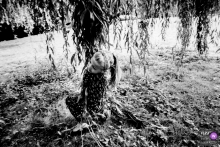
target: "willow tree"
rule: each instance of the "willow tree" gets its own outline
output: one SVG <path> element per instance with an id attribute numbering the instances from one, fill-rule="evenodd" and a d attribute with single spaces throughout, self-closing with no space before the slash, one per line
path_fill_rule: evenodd
<path id="1" fill-rule="evenodd" d="M 181 41 L 180 65 L 182 64 L 183 57 L 185 53 L 185 51 L 190 42 L 190 38 L 192 34 L 192 23 L 195 19 L 196 21 L 196 32 L 195 36 L 196 40 L 196 47 L 198 51 L 199 55 L 203 55 L 208 50 L 207 37 L 209 33 L 210 33 L 212 39 L 212 41 L 217 38 L 213 38 L 213 32 L 211 33 L 209 32 L 210 28 L 209 23 L 210 25 L 210 20 L 214 16 L 219 15 L 220 1 L 218 0 L 150 0 L 146 1 L 142 0 L 139 0 L 139 6 L 142 13 L 139 14 L 141 14 L 143 18 L 147 19 L 154 18 L 160 18 L 164 20 L 162 24 L 163 29 L 162 30 L 162 34 L 163 36 L 163 32 L 168 26 L 169 22 L 169 18 L 178 16 L 177 17 L 180 19 L 180 23 L 178 28 L 178 32 L 177 39 Z M 148 23 L 147 23 L 147 25 L 152 25 Z M 220 32 L 216 32 L 214 33 L 218 33 Z"/>
<path id="2" fill-rule="evenodd" d="M 74 58 L 78 58 L 80 62 L 85 56 L 85 65 L 88 63 L 94 52 L 98 50 L 100 45 L 108 42 L 107 36 L 109 32 L 109 26 L 118 22 L 118 17 L 123 14 L 131 14 L 133 13 L 142 15 L 142 19 L 157 18 L 164 18 L 163 27 L 164 28 L 168 27 L 170 17 L 178 16 L 181 22 L 179 36 L 182 41 L 182 53 L 181 58 L 183 57 L 185 49 L 188 45 L 191 34 L 191 24 L 193 18 L 197 18 L 197 31 L 196 35 L 197 41 L 197 48 L 200 54 L 203 54 L 207 47 L 206 39 L 209 28 L 209 17 L 219 12 L 219 0 L 147 0 L 149 1 L 141 0 L 136 1 L 134 0 L 30 0 L 2 0 L 0 13 L 5 15 L 4 19 L 8 17 L 8 21 L 17 23 L 18 18 L 15 18 L 16 10 L 19 7 L 25 8 L 27 13 L 27 14 L 21 22 L 24 24 L 34 25 L 29 22 L 32 19 L 36 23 L 39 17 L 43 20 L 42 23 L 46 30 L 49 58 L 53 61 L 52 55 L 53 53 L 53 48 L 49 41 L 54 38 L 51 31 L 58 30 L 62 30 L 65 41 L 64 50 L 68 55 L 68 44 L 66 36 L 66 18 L 70 16 L 72 28 L 74 32 L 73 35 L 73 41 L 77 47 L 77 52 L 72 57 L 71 61 L 73 62 Z M 148 36 L 147 29 L 144 29 L 146 35 Z M 147 37 L 143 37 L 143 41 L 147 39 Z M 165 29 L 162 29 L 162 35 Z M 153 23 L 149 24 L 146 25 L 154 25 Z M 117 34 L 121 34 L 120 30 Z M 3 18 L 1 14 L 0 19 Z M 31 18 L 28 17 L 30 14 Z"/>
<path id="3" fill-rule="evenodd" d="M 119 15 L 119 11 L 120 1 L 116 0 L 79 0 L 34 0 L 30 1 L 26 0 L 2 0 L 1 7 L 0 6 L 2 14 L 0 18 L 3 19 L 2 15 L 4 14 L 6 21 L 12 24 L 13 22 L 17 23 L 20 18 L 15 17 L 17 14 L 16 9 L 19 7 L 23 7 L 27 8 L 28 14 L 33 18 L 21 17 L 26 20 L 22 20 L 22 24 L 29 25 L 30 24 L 33 28 L 33 24 L 27 23 L 25 22 L 29 20 L 34 20 L 36 23 L 40 16 L 42 20 L 42 23 L 46 30 L 47 40 L 47 49 L 49 57 L 55 67 L 52 55 L 53 53 L 53 48 L 50 42 L 54 39 L 51 31 L 58 30 L 62 30 L 65 41 L 64 49 L 67 53 L 67 48 L 68 44 L 66 36 L 66 18 L 71 14 L 71 21 L 73 32 L 73 40 L 77 46 L 77 56 L 74 54 L 71 61 L 73 61 L 73 57 L 78 57 L 81 62 L 82 56 L 84 51 L 86 60 L 85 64 L 87 64 L 89 60 L 94 53 L 100 47 L 97 47 L 104 43 L 108 41 L 105 38 L 108 31 L 109 26 L 115 18 L 116 19 Z"/>
<path id="4" fill-rule="evenodd" d="M 173 0 L 173 3 L 177 3 L 178 7 L 178 15 L 181 20 L 181 23 L 184 31 L 188 30 L 188 33 L 183 33 L 187 35 L 184 35 L 189 37 L 184 38 L 183 36 L 182 40 L 186 42 L 182 44 L 184 45 L 184 44 L 188 45 L 189 39 L 186 39 L 190 37 L 190 31 L 192 26 L 191 25 L 193 19 L 196 19 L 197 28 L 196 33 L 196 46 L 199 53 L 201 55 L 208 49 L 207 44 L 207 36 L 209 32 L 209 27 L 210 19 L 212 19 L 212 17 L 219 14 L 220 1 L 218 0 L 178 0 L 180 1 Z"/>
<path id="5" fill-rule="evenodd" d="M 210 18 L 214 15 L 216 14 L 219 15 L 218 12 L 219 14 L 220 1 L 216 0 L 195 0 L 194 5 L 195 3 L 195 15 L 198 19 L 197 26 L 197 48 L 200 54 L 203 54 L 208 48 L 207 49 L 207 44 L 206 39 L 209 32 L 209 26 Z"/>
<path id="6" fill-rule="evenodd" d="M 114 19 L 118 17 L 119 11 L 120 1 L 116 0 L 89 0 L 91 1 L 83 0 L 70 0 L 69 2 L 73 7 L 74 5 L 74 10 L 72 16 L 72 28 L 74 32 L 73 37 L 73 41 L 74 39 L 76 46 L 77 44 L 77 49 L 78 53 L 82 54 L 82 51 L 80 47 L 80 45 L 85 52 L 86 61 L 85 62 L 85 66 L 87 65 L 90 59 L 95 52 L 98 51 L 100 44 L 104 44 L 109 41 L 105 39 L 108 33 L 109 26 L 112 22 Z"/>

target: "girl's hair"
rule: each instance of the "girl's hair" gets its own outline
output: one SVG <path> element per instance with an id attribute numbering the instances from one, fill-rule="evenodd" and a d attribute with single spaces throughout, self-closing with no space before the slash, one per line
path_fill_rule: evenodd
<path id="1" fill-rule="evenodd" d="M 119 65 L 118 58 L 112 53 L 105 51 L 99 51 L 94 54 L 94 59 L 98 65 L 100 65 L 103 69 L 105 72 L 107 69 L 111 69 L 110 70 L 111 75 L 110 82 L 109 84 L 113 86 L 117 86 L 117 85 L 119 81 Z"/>

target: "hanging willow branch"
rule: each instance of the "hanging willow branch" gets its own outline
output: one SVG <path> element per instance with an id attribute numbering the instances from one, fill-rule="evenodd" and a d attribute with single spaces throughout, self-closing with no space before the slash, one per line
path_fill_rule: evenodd
<path id="1" fill-rule="evenodd" d="M 73 37 L 73 41 L 76 42 L 78 55 L 73 56 L 78 58 L 81 63 L 81 56 L 85 56 L 85 65 L 88 63 L 91 57 L 96 51 L 100 49 L 100 44 L 104 44 L 108 42 L 106 38 L 111 24 L 115 24 L 119 15 L 129 15 L 133 12 L 141 14 L 142 18 L 148 19 L 151 18 L 161 18 L 163 21 L 162 28 L 162 36 L 164 37 L 166 27 L 167 29 L 169 22 L 169 17 L 179 16 L 181 20 L 181 26 L 184 31 L 179 33 L 187 35 L 184 35 L 182 41 L 184 47 L 189 41 L 186 36 L 190 36 L 190 23 L 193 18 L 197 18 L 197 48 L 200 55 L 207 51 L 207 45 L 206 38 L 209 33 L 209 18 L 214 14 L 219 14 L 219 0 L 146 0 L 133 1 L 139 5 L 137 5 L 128 0 L 35 0 L 31 1 L 17 0 L 2 0 L 2 3 L 0 12 L 5 14 L 4 18 L 8 19 L 8 23 L 16 22 L 19 18 L 14 17 L 15 13 L 10 13 L 12 10 L 16 10 L 17 6 L 26 6 L 27 9 L 27 13 L 31 13 L 32 18 L 36 24 L 36 22 L 40 16 L 35 15 L 35 9 L 40 14 L 47 11 L 51 19 L 45 19 L 45 22 L 40 22 L 44 25 L 48 25 L 50 29 L 49 31 L 62 29 L 63 31 L 65 40 L 68 41 L 65 37 L 65 18 L 69 14 L 65 12 L 71 12 L 72 19 L 71 20 L 72 28 L 74 32 Z M 68 44 L 66 41 L 64 50 L 67 51 Z M 59 22 L 60 20 L 63 28 L 59 28 Z M 155 25 L 155 21 L 151 21 L 151 26 Z"/>
<path id="2" fill-rule="evenodd" d="M 51 28 L 49 24 L 46 22 L 49 22 L 48 17 L 49 17 L 47 12 L 45 10 L 44 15 L 44 19 L 46 23 L 46 25 L 45 23 L 46 29 L 47 31 L 45 33 L 46 37 L 47 53 L 50 61 L 52 65 L 52 67 L 55 71 L 56 70 L 56 66 L 54 60 L 54 47 L 53 43 L 54 39 L 53 33 L 51 32 Z"/>
<path id="3" fill-rule="evenodd" d="M 99 0 L 69 0 L 70 4 L 74 6 L 74 10 L 72 16 L 72 28 L 74 32 L 73 39 L 77 46 L 77 50 L 81 55 L 83 50 L 85 54 L 85 59 L 86 59 L 84 68 L 85 68 L 93 54 L 97 51 L 99 50 L 100 45 L 106 43 L 107 41 L 106 37 L 108 32 L 109 26 L 112 22 L 114 19 L 118 17 L 118 9 L 120 5 L 120 1 L 116 0 L 105 0 L 107 1 Z M 83 49 L 82 51 L 81 48 Z"/>
<path id="4" fill-rule="evenodd" d="M 185 54 L 187 48 L 190 42 L 190 40 L 192 29 L 192 21 L 193 3 L 189 0 L 181 0 L 178 7 L 179 7 L 179 11 L 178 16 L 179 14 L 180 22 L 179 27 L 183 28 L 181 29 L 179 28 L 180 31 L 178 31 L 179 33 L 178 35 L 181 40 L 181 44 L 182 44 L 180 55 L 180 59 L 177 64 L 178 69 L 179 71 L 179 67 L 182 66 L 183 60 L 183 58 Z"/>

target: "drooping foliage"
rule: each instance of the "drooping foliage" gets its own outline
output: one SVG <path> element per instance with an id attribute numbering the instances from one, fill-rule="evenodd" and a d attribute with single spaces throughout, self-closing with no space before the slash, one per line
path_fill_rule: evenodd
<path id="1" fill-rule="evenodd" d="M 92 0 L 88 1 L 82 0 L 73 0 L 69 2 L 74 8 L 72 15 L 72 27 L 74 31 L 73 38 L 74 41 L 77 46 L 79 53 L 82 53 L 80 46 L 84 49 L 85 49 L 85 53 L 86 59 L 85 63 L 86 65 L 89 61 L 89 60 L 94 53 L 94 52 L 98 50 L 101 44 L 103 44 L 107 42 L 106 37 L 108 33 L 108 30 L 109 26 L 114 19 L 118 16 L 119 12 L 120 1 L 116 0 L 105 0 L 107 1 L 99 0 Z"/>
<path id="2" fill-rule="evenodd" d="M 141 25 L 146 27 L 154 25 L 154 22 L 149 23 L 149 19 L 154 18 L 158 18 L 166 20 L 162 22 L 162 36 L 164 36 L 165 30 L 169 25 L 169 18 L 178 16 L 180 19 L 179 33 L 178 35 L 182 43 L 182 53 L 181 58 L 183 58 L 184 52 L 189 43 L 189 39 L 191 35 L 192 23 L 193 18 L 197 20 L 197 31 L 196 35 L 197 41 L 197 49 L 200 55 L 201 54 L 208 50 L 206 39 L 209 32 L 209 22 L 211 16 L 219 14 L 219 8 L 220 4 L 219 0 L 147 0 L 149 1 L 141 0 L 136 1 L 134 0 L 62 0 L 35 0 L 31 1 L 25 0 L 2 0 L 0 7 L 0 18 L 1 22 L 7 22 L 13 26 L 18 25 L 24 25 L 28 33 L 32 33 L 34 27 L 40 25 L 44 28 L 44 32 L 49 32 L 55 30 L 62 30 L 65 41 L 65 50 L 68 54 L 67 48 L 68 48 L 66 24 L 68 20 L 65 18 L 70 18 L 71 26 L 74 32 L 73 35 L 73 40 L 77 47 L 77 53 L 73 55 L 71 61 L 73 62 L 75 57 L 78 57 L 79 61 L 82 61 L 84 55 L 87 64 L 93 53 L 99 49 L 100 45 L 108 42 L 109 25 L 117 25 L 118 19 L 120 15 L 131 15 L 135 14 L 138 18 L 140 15 L 142 19 L 148 21 L 147 23 Z M 145 33 L 146 37 L 142 37 L 145 41 L 149 36 L 146 29 L 141 31 Z M 119 34 L 122 32 L 114 30 L 114 32 Z M 132 34 L 132 31 L 128 32 Z M 137 44 L 134 41 L 133 44 Z"/>
<path id="3" fill-rule="evenodd" d="M 211 42 L 217 42 L 215 37 L 219 37 L 219 33 L 216 29 L 211 32 L 210 29 L 210 20 L 214 17 L 219 16 L 220 1 L 218 0 L 210 1 L 212 0 L 156 0 L 152 0 L 148 1 L 139 1 L 139 7 L 141 8 L 141 12 L 145 13 L 140 13 L 143 17 L 147 19 L 152 18 L 161 18 L 162 28 L 161 33 L 163 38 L 164 29 L 168 27 L 170 17 L 179 17 L 180 21 L 178 29 L 177 39 L 181 42 L 181 46 L 180 60 L 178 65 L 181 65 L 186 48 L 190 45 L 190 37 L 193 35 L 196 35 L 192 37 L 196 38 L 195 46 L 198 51 L 199 55 L 202 55 L 208 51 L 208 44 L 207 39 L 208 33 L 211 37 Z M 196 33 L 192 34 L 193 22 L 196 22 Z M 154 25 L 154 23 L 145 23 L 148 25 Z M 218 19 L 214 20 L 218 22 Z"/>

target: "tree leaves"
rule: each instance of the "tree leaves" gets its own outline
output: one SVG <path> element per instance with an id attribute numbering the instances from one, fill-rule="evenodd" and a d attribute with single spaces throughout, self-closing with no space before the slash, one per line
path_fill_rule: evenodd
<path id="1" fill-rule="evenodd" d="M 94 16 L 92 12 L 90 12 L 90 18 L 94 21 L 95 20 Z"/>
<path id="2" fill-rule="evenodd" d="M 88 128 L 90 126 L 88 124 L 84 123 L 80 124 L 78 124 L 73 130 L 74 132 L 81 131 L 85 128 Z"/>
<path id="3" fill-rule="evenodd" d="M 85 9 L 80 16 L 80 21 L 82 27 L 84 23 L 84 21 L 85 15 L 88 10 L 86 9 Z"/>
<path id="4" fill-rule="evenodd" d="M 70 62 L 71 60 L 71 63 L 72 65 L 75 58 L 76 54 L 74 53 L 72 56 Z"/>
<path id="5" fill-rule="evenodd" d="M 83 52 L 85 52 L 86 60 L 85 64 L 87 64 L 92 55 L 95 51 L 96 46 L 106 42 L 105 37 L 103 36 L 107 35 L 108 31 L 108 27 L 111 23 L 107 20 L 110 20 L 110 15 L 108 7 L 110 5 L 116 5 L 115 0 L 114 3 L 110 1 L 93 0 L 89 1 L 83 0 L 84 1 L 79 1 L 71 2 L 71 4 L 75 6 L 75 10 L 72 14 L 73 25 L 74 37 L 77 41 L 77 46 L 81 46 L 83 47 Z M 78 50 L 78 54 L 83 54 Z M 76 48 L 79 49 L 78 47 Z"/>

